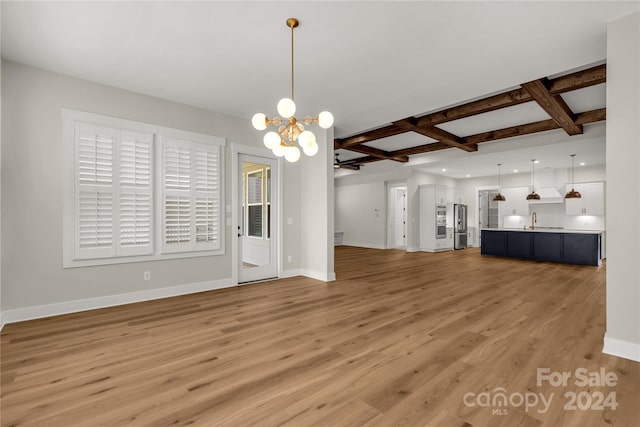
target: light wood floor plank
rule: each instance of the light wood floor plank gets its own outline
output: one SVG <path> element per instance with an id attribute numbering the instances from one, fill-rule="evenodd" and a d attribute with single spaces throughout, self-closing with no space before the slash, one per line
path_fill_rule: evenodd
<path id="1" fill-rule="evenodd" d="M 329 284 L 299 277 L 6 325 L 0 336 L 1 375 L 0 426 L 119 426 L 123 425 L 276 426 L 487 426 L 640 426 L 640 363 L 601 354 L 605 323 L 605 268 L 531 262 L 480 256 L 478 249 L 433 254 L 336 247 L 336 271 L 338 280 Z M 501 386 L 510 393 L 536 392 L 556 395 L 547 413 L 511 406 L 504 415 L 496 415 L 490 407 L 468 407 L 463 400 L 466 393 L 490 392 Z M 620 380 L 614 388 L 536 385 L 536 368 L 573 372 L 577 368 L 614 372 Z M 564 392 L 616 392 L 618 409 L 564 411 Z"/>

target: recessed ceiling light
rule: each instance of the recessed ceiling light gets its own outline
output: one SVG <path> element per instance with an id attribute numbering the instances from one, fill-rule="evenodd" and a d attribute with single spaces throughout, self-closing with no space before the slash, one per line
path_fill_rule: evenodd
<path id="1" fill-rule="evenodd" d="M 444 168 L 443 167 L 442 172 L 446 172 L 446 168 Z"/>
<path id="2" fill-rule="evenodd" d="M 534 162 L 535 164 L 539 164 L 539 160 L 535 160 Z"/>
<path id="3" fill-rule="evenodd" d="M 581 166 L 585 166 L 585 162 L 581 162 L 580 165 Z"/>
<path id="4" fill-rule="evenodd" d="M 466 175 L 467 179 L 468 178 L 472 176 L 469 174 Z"/>
<path id="5" fill-rule="evenodd" d="M 516 169 L 515 168 L 513 172 L 516 173 L 519 171 Z"/>

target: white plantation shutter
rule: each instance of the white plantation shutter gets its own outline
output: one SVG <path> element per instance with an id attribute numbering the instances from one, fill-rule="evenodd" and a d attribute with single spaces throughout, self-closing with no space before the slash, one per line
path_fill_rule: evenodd
<path id="1" fill-rule="evenodd" d="M 182 249 L 191 247 L 191 198 L 187 195 L 167 195 L 165 198 L 165 244 L 171 249 Z"/>
<path id="2" fill-rule="evenodd" d="M 153 254 L 152 229 L 152 135 L 132 132 L 77 122 L 75 128 L 76 156 L 76 187 L 75 226 L 76 230 L 75 259 L 86 259 L 149 254 Z"/>
<path id="3" fill-rule="evenodd" d="M 164 139 L 162 164 L 163 180 L 163 252 L 182 252 L 191 250 L 193 241 L 192 234 L 191 182 L 192 163 L 190 142 L 167 137 Z"/>
<path id="4" fill-rule="evenodd" d="M 219 156 L 220 148 L 216 146 L 209 146 L 202 144 L 198 144 L 194 147 L 195 153 L 195 245 L 198 250 L 220 249 L 220 242 L 219 187 Z"/>
<path id="5" fill-rule="evenodd" d="M 75 128 L 75 234 L 74 257 L 80 259 L 109 257 L 115 255 L 115 248 L 113 235 L 115 226 L 113 217 L 114 205 L 113 179 L 116 142 L 116 130 L 84 123 L 76 123 Z"/>
<path id="6" fill-rule="evenodd" d="M 113 251 L 113 194 L 109 191 L 81 191 L 79 193 L 78 232 L 79 233 L 78 244 L 80 251 L 93 251 L 95 257 L 99 252 L 104 252 L 108 257 Z"/>
<path id="7" fill-rule="evenodd" d="M 224 196 L 223 175 L 224 138 L 74 110 L 62 109 L 65 164 L 63 200 L 63 268 L 224 254 L 224 212 L 221 204 Z"/>
<path id="8" fill-rule="evenodd" d="M 152 149 L 153 135 L 126 131 L 121 131 L 119 173 L 119 254 L 124 256 L 153 254 L 153 246 L 152 231 L 153 207 L 152 196 L 153 192 L 152 181 Z"/>
<path id="9" fill-rule="evenodd" d="M 163 174 L 163 252 L 178 252 L 208 250 L 216 250 L 221 248 L 220 186 L 220 147 L 167 137 L 164 139 L 162 164 Z"/>

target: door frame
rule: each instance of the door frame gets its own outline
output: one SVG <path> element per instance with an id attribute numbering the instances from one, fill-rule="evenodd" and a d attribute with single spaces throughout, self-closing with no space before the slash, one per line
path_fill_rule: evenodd
<path id="1" fill-rule="evenodd" d="M 404 180 L 385 181 L 385 203 L 386 207 L 384 224 L 385 228 L 385 249 L 402 249 L 406 250 L 408 246 L 409 237 L 408 233 L 409 227 L 408 228 L 409 216 L 409 190 L 408 181 Z M 405 231 L 405 247 L 395 245 L 394 235 L 390 231 L 389 227 L 390 221 L 395 215 L 393 211 L 394 205 L 392 202 L 392 194 L 394 195 L 396 188 L 404 188 L 406 192 L 405 201 L 406 205 L 406 209 L 405 213 L 406 217 Z"/>
<path id="2" fill-rule="evenodd" d="M 272 170 L 272 176 L 277 177 L 277 188 L 275 200 L 271 200 L 277 202 L 276 211 L 276 229 L 275 237 L 277 238 L 276 247 L 276 273 L 278 278 L 282 276 L 283 266 L 283 199 L 283 163 L 282 158 L 277 157 L 269 150 L 265 148 L 246 145 L 231 142 L 231 174 L 232 190 L 231 205 L 226 207 L 226 213 L 231 215 L 231 225 L 232 271 L 232 281 L 235 286 L 239 285 L 239 257 L 238 230 L 240 214 L 239 185 L 239 159 L 240 155 L 245 155 L 261 157 L 276 161 L 276 171 Z"/>
<path id="3" fill-rule="evenodd" d="M 476 235 L 475 238 L 475 245 L 480 248 L 481 245 L 481 232 L 479 212 L 479 205 L 478 207 L 479 202 L 480 192 L 483 191 L 498 190 L 498 185 L 485 185 L 481 186 L 475 186 L 475 206 L 474 213 L 476 217 L 474 223 Z M 498 221 L 498 228 L 502 227 L 502 221 L 501 210 L 499 210 Z"/>

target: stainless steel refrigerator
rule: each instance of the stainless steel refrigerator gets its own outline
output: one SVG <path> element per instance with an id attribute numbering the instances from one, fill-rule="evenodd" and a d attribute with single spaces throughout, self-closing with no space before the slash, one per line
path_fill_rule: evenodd
<path id="1" fill-rule="evenodd" d="M 467 205 L 459 204 L 454 204 L 453 216 L 454 222 L 454 249 L 463 249 L 467 248 Z"/>

